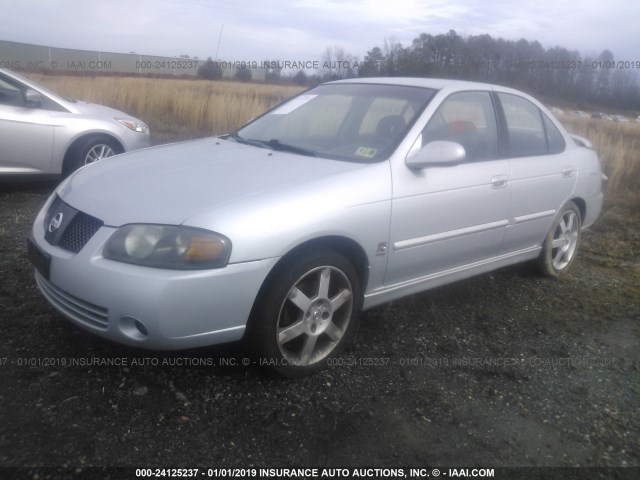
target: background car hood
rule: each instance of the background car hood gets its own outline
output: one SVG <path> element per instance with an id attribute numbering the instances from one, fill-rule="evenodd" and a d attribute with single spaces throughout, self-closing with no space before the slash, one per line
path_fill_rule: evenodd
<path id="1" fill-rule="evenodd" d="M 58 193 L 66 203 L 103 221 L 106 225 L 119 226 L 130 223 L 180 224 L 195 215 L 238 200 L 295 185 L 316 181 L 324 177 L 364 167 L 364 164 L 310 157 L 249 146 L 217 138 L 209 138 L 146 149 L 105 159 L 80 169 L 60 187 Z"/>
<path id="2" fill-rule="evenodd" d="M 124 112 L 106 106 L 82 101 L 77 101 L 73 103 L 66 102 L 67 104 L 75 113 L 94 116 L 111 116 L 115 118 L 134 118 L 134 117 Z"/>

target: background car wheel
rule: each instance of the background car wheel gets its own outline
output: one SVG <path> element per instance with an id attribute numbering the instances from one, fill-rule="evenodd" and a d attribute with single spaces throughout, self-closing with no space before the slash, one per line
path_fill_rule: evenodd
<path id="1" fill-rule="evenodd" d="M 112 139 L 106 136 L 95 136 L 87 139 L 78 146 L 65 164 L 64 175 L 66 176 L 83 166 L 117 154 L 122 153 L 122 149 L 118 143 Z"/>
<path id="2" fill-rule="evenodd" d="M 554 222 L 543 245 L 543 249 L 538 260 L 538 265 L 541 272 L 546 275 L 556 277 L 565 273 L 569 268 L 575 259 L 577 252 L 580 238 L 581 224 L 581 218 L 579 209 L 572 201 L 565 205 L 560 214 Z"/>
<path id="3" fill-rule="evenodd" d="M 247 338 L 253 352 L 259 355 L 259 364 L 267 366 L 287 377 L 301 377 L 322 369 L 330 358 L 339 354 L 353 335 L 361 302 L 360 282 L 354 268 L 346 258 L 332 251 L 307 252 L 279 268 L 273 279 L 261 295 L 248 325 Z"/>

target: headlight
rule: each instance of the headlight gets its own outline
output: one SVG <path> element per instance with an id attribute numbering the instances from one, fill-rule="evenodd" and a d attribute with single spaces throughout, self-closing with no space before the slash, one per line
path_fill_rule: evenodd
<path id="1" fill-rule="evenodd" d="M 116 118 L 116 120 L 128 128 L 134 131 L 141 133 L 148 133 L 148 126 L 143 123 L 128 119 L 122 119 Z"/>
<path id="2" fill-rule="evenodd" d="M 231 242 L 225 237 L 216 233 L 196 228 L 171 226 L 138 224 L 140 225 L 126 225 L 118 229 L 108 240 L 103 251 L 103 256 L 112 260 L 152 267 L 172 269 L 203 269 L 220 268 L 227 265 L 231 251 Z"/>

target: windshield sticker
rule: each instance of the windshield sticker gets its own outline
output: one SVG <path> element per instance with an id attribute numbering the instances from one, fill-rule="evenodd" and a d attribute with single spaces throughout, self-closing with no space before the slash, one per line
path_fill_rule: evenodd
<path id="1" fill-rule="evenodd" d="M 357 156 L 371 158 L 376 154 L 377 150 L 377 149 L 369 147 L 358 147 L 354 154 Z"/>
<path id="2" fill-rule="evenodd" d="M 271 114 L 281 115 L 288 114 L 297 109 L 311 100 L 318 96 L 314 94 L 308 94 L 306 95 L 301 95 L 291 100 L 275 110 Z"/>

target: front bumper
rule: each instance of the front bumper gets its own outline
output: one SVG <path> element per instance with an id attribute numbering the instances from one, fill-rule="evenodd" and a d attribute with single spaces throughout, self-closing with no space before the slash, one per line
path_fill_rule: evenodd
<path id="1" fill-rule="evenodd" d="M 146 148 L 151 146 L 150 135 L 149 131 L 144 133 L 136 132 L 125 128 L 125 132 L 120 138 L 122 144 L 126 152 Z"/>
<path id="2" fill-rule="evenodd" d="M 104 243 L 116 229 L 102 226 L 79 253 L 75 254 L 49 244 L 44 240 L 44 208 L 34 223 L 33 239 L 38 248 L 50 256 L 49 279 L 36 271 L 36 280 L 42 293 L 57 310 L 74 323 L 95 334 L 119 343 L 157 350 L 175 350 L 236 341 L 242 338 L 250 312 L 257 294 L 267 275 L 278 259 L 274 258 L 229 265 L 222 269 L 187 271 L 169 270 L 137 266 L 104 259 L 101 255 Z"/>

